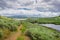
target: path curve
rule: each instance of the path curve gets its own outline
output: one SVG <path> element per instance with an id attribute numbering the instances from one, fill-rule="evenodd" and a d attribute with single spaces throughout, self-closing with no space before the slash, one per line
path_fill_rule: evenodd
<path id="1" fill-rule="evenodd" d="M 24 40 L 32 40 L 27 36 L 25 36 Z"/>
<path id="2" fill-rule="evenodd" d="M 22 26 L 21 24 L 18 28 L 17 32 L 16 32 L 12 34 L 6 39 L 4 40 L 16 40 L 20 35 L 21 37 L 21 31 L 19 30 L 23 27 Z"/>
<path id="3" fill-rule="evenodd" d="M 23 25 L 22 27 L 22 23 L 17 29 L 18 29 L 17 32 L 16 32 L 12 34 L 6 39 L 4 40 L 15 40 L 19 37 L 22 36 L 21 30 L 19 29 L 22 29 Z M 23 35 L 25 36 L 24 39 L 25 40 L 32 40 L 27 36 Z"/>

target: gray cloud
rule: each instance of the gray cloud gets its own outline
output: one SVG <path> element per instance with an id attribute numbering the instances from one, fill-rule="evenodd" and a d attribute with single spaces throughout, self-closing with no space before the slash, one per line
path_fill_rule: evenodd
<path id="1" fill-rule="evenodd" d="M 2 0 L 0 0 L 0 8 L 5 9 L 3 8 L 7 7 L 7 4 Z"/>
<path id="2" fill-rule="evenodd" d="M 60 13 L 50 12 L 39 12 L 35 10 L 18 10 L 8 9 L 4 9 L 6 10 L 2 10 L 0 11 L 0 15 L 6 16 L 7 14 L 8 16 L 11 15 L 9 16 L 16 15 L 23 15 L 30 16 L 43 17 L 50 17 L 59 16 L 60 14 Z"/>
<path id="3" fill-rule="evenodd" d="M 60 0 L 44 0 L 42 1 L 48 4 L 49 5 L 54 7 L 50 8 L 49 7 L 49 11 L 60 12 Z"/>
<path id="4" fill-rule="evenodd" d="M 15 9 L 23 7 L 27 7 L 25 8 L 29 7 L 27 8 L 33 8 L 31 9 L 36 10 L 42 12 L 60 12 L 60 0 L 0 0 L 0 8 L 4 9 L 9 8 Z"/>

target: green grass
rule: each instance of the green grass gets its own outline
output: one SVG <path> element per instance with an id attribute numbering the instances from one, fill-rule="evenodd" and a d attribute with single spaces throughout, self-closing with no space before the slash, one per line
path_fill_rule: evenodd
<path id="1" fill-rule="evenodd" d="M 25 35 L 29 36 L 31 39 L 32 40 L 60 40 L 60 32 L 54 29 L 48 28 L 49 27 L 38 25 L 41 24 L 45 24 L 43 23 L 48 24 L 60 24 L 60 17 L 54 17 L 52 18 L 31 18 L 30 20 L 30 18 L 25 21 L 22 22 L 23 27 L 22 32 L 25 32 Z M 19 39 L 21 40 L 21 38 Z M 37 23 L 39 24 L 36 24 Z"/>
<path id="2" fill-rule="evenodd" d="M 45 24 L 43 23 L 47 24 L 45 23 L 49 24 L 47 23 L 56 24 L 60 24 L 60 17 L 46 18 L 41 18 L 33 19 L 35 18 L 31 19 L 30 18 L 25 21 L 22 21 L 20 24 L 20 21 L 12 19 L 13 18 L 9 18 L 0 16 L 0 40 L 4 38 L 8 37 L 8 35 L 12 32 L 18 31 L 17 30 L 18 27 L 21 23 L 23 26 L 22 30 L 21 28 L 22 33 L 26 33 L 24 34 L 28 36 L 32 39 L 30 40 L 60 40 L 60 32 L 56 31 L 58 30 L 53 29 L 43 26 L 36 24 L 37 23 L 41 24 L 41 23 Z M 21 36 L 16 39 L 17 40 L 24 40 L 24 36 Z M 33 23 L 33 24 L 32 25 L 32 23 Z M 34 25 L 34 23 L 35 23 L 35 24 Z"/>
<path id="3" fill-rule="evenodd" d="M 52 17 L 50 18 L 28 18 L 27 21 L 33 23 L 45 24 L 60 24 L 60 17 Z"/>
<path id="4" fill-rule="evenodd" d="M 25 22 L 28 23 L 23 25 L 26 26 L 27 32 L 26 30 L 26 35 L 30 37 L 31 39 L 32 40 L 60 40 L 60 32 L 57 31 L 53 29 L 45 27 L 46 26 L 42 26 L 37 24 L 32 24 L 28 22 L 29 23 Z"/>
<path id="5" fill-rule="evenodd" d="M 24 40 L 24 36 L 21 36 L 16 39 L 17 40 Z"/>
<path id="6" fill-rule="evenodd" d="M 13 18 L 9 18 L 1 16 L 0 17 L 0 40 L 5 38 L 12 32 L 18 31 L 17 30 L 18 26 L 20 25 L 20 21 L 12 19 Z"/>

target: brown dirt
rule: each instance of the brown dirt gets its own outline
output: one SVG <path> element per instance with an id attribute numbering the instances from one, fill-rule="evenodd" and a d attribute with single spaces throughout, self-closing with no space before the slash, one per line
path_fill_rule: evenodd
<path id="1" fill-rule="evenodd" d="M 18 32 L 16 32 L 12 34 L 7 38 L 4 40 L 15 40 L 20 36 L 22 36 L 22 34 L 20 30 L 21 28 L 22 30 L 22 25 L 20 25 L 17 31 Z M 25 36 L 24 40 L 30 40 L 30 38 L 26 36 Z"/>
<path id="2" fill-rule="evenodd" d="M 17 38 L 17 37 L 21 35 L 21 31 L 20 30 L 22 27 L 22 25 L 20 25 L 17 31 L 18 32 L 16 32 L 12 34 L 6 39 L 4 40 L 16 40 Z"/>
<path id="3" fill-rule="evenodd" d="M 25 36 L 24 40 L 32 40 L 27 36 Z"/>

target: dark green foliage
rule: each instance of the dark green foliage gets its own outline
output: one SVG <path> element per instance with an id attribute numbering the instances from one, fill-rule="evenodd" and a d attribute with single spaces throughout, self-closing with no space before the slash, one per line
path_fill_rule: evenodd
<path id="1" fill-rule="evenodd" d="M 0 28 L 5 29 L 5 28 L 10 30 L 13 31 L 17 30 L 17 28 L 20 24 L 20 21 L 9 18 L 0 16 Z"/>
<path id="2" fill-rule="evenodd" d="M 30 37 L 31 39 L 32 40 L 60 40 L 60 32 L 57 31 L 53 29 L 45 27 L 46 26 L 42 26 L 37 24 L 33 24 L 28 22 L 24 22 L 23 24 L 25 28 L 26 26 L 26 35 Z M 26 24 L 25 25 L 25 23 L 26 23 Z"/>
<path id="3" fill-rule="evenodd" d="M 12 32 L 17 31 L 18 26 L 19 28 L 20 22 L 19 20 L 14 20 L 14 19 L 1 16 L 0 17 L 0 29 L 3 29 L 1 30 L 3 31 L 0 30 L 0 39 L 3 37 L 9 36 L 7 35 Z M 3 34 L 4 34 L 4 35 L 3 36 Z"/>
<path id="4" fill-rule="evenodd" d="M 4 36 L 3 31 L 0 30 L 0 38 L 2 38 Z"/>
<path id="5" fill-rule="evenodd" d="M 33 23 L 45 24 L 60 24 L 60 17 L 52 17 L 50 18 L 28 18 L 27 21 Z"/>

